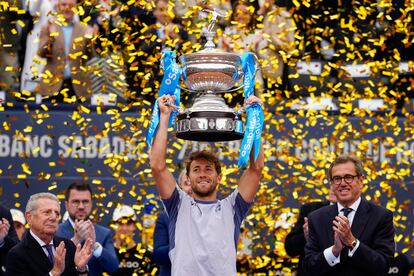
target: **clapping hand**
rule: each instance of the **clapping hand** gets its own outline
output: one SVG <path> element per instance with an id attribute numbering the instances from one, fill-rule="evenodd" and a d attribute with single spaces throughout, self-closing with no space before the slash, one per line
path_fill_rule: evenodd
<path id="1" fill-rule="evenodd" d="M 308 241 L 309 235 L 308 219 L 306 216 L 304 219 L 303 229 L 305 240 Z"/>
<path id="2" fill-rule="evenodd" d="M 53 267 L 51 271 L 50 270 L 51 275 L 55 276 L 56 275 L 61 275 L 65 269 L 65 263 L 66 251 L 65 244 L 62 240 L 59 245 L 56 249 L 54 256 L 53 260 L 54 258 Z"/>
<path id="3" fill-rule="evenodd" d="M 95 232 L 95 231 L 93 223 L 89 220 L 83 221 L 85 220 L 77 220 L 75 221 L 74 232 L 74 236 L 73 241 L 75 245 L 84 241 L 89 238 L 91 239 L 94 244 L 96 239 Z"/>
<path id="4" fill-rule="evenodd" d="M 3 218 L 0 221 L 0 244 L 3 243 L 3 242 L 5 238 L 8 234 L 10 226 L 9 221 L 7 219 Z"/>
<path id="5" fill-rule="evenodd" d="M 79 271 L 84 271 L 86 266 L 90 259 L 93 253 L 93 243 L 92 239 L 88 238 L 82 248 L 81 244 L 77 244 L 76 249 L 74 260 L 76 266 Z"/>
<path id="6" fill-rule="evenodd" d="M 351 228 L 349 221 L 347 217 L 341 214 L 337 216 L 336 216 L 334 221 L 333 222 L 333 228 L 335 237 L 333 251 L 334 256 L 338 256 L 340 251 L 346 246 L 350 246 L 355 239 L 352 233 Z"/>
<path id="7" fill-rule="evenodd" d="M 341 214 L 341 215 L 336 216 L 334 222 L 334 231 L 337 232 L 344 246 L 350 246 L 355 239 L 355 238 L 352 233 L 350 223 L 347 217 Z"/>
<path id="8" fill-rule="evenodd" d="M 334 244 L 332 250 L 333 255 L 337 258 L 344 247 L 344 245 L 342 241 L 339 236 L 339 235 L 335 230 L 334 233 Z"/>

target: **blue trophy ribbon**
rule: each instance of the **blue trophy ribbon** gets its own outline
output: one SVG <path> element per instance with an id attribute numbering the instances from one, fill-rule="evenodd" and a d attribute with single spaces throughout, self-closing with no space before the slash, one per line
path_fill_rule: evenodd
<path id="1" fill-rule="evenodd" d="M 245 101 L 250 95 L 254 95 L 255 72 L 255 65 L 254 56 L 252 53 L 248 52 L 243 54 L 242 59 L 242 67 L 244 74 L 244 93 Z"/>
<path id="2" fill-rule="evenodd" d="M 180 90 L 178 85 L 180 77 L 180 69 L 175 60 L 176 54 L 171 51 L 167 51 L 163 53 L 163 58 L 162 62 L 164 69 L 164 74 L 159 91 L 158 95 L 158 99 L 155 101 L 151 118 L 150 126 L 149 126 L 146 139 L 148 146 L 152 145 L 154 137 L 157 131 L 160 118 L 159 111 L 158 102 L 159 98 L 165 95 L 175 95 L 175 105 L 178 106 L 180 105 Z M 176 117 L 178 113 L 175 109 L 171 115 L 169 119 L 169 123 L 168 128 L 174 125 Z"/>
<path id="3" fill-rule="evenodd" d="M 256 161 L 260 151 L 261 134 L 262 132 L 264 117 L 263 111 L 261 105 L 257 103 L 252 103 L 247 109 L 247 116 L 245 133 L 241 145 L 238 164 L 239 168 L 248 166 L 249 157 L 254 144 L 254 160 Z M 243 54 L 242 59 L 242 66 L 244 74 L 244 95 L 246 101 L 249 96 L 254 94 L 255 72 L 255 64 L 254 55 L 249 52 Z"/>
<path id="4" fill-rule="evenodd" d="M 264 118 L 264 114 L 262 108 L 263 107 L 259 104 L 255 104 L 255 106 L 249 108 L 253 108 L 257 110 L 256 114 L 255 112 L 256 118 L 255 134 L 254 145 L 254 150 L 255 148 L 254 157 L 255 162 L 260 152 L 261 137 L 263 126 Z"/>

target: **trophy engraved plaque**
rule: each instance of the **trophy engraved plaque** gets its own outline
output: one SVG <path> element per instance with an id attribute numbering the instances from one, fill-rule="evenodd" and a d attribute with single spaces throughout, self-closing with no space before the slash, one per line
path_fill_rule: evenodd
<path id="1" fill-rule="evenodd" d="M 214 27 L 218 16 L 224 16 L 215 11 L 209 11 L 213 14 L 206 33 L 205 33 L 207 40 L 203 50 L 193 53 L 181 56 L 180 60 L 182 73 L 181 74 L 181 79 L 185 86 L 180 88 L 188 92 L 198 94 L 191 108 L 185 109 L 175 106 L 170 103 L 178 112 L 177 121 L 177 138 L 195 141 L 206 141 L 213 142 L 239 140 L 243 138 L 243 128 L 242 115 L 245 111 L 244 107 L 238 110 L 228 107 L 223 98 L 217 94 L 223 93 L 227 93 L 236 91 L 243 87 L 243 76 L 242 60 L 239 54 L 222 51 L 216 48 L 213 39 L 215 35 Z M 258 65 L 257 59 L 255 63 L 257 71 Z"/>

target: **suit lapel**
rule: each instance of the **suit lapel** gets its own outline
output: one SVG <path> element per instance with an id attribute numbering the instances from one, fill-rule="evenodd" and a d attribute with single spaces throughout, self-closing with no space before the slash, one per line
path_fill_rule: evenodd
<path id="1" fill-rule="evenodd" d="M 33 260 L 36 260 L 36 262 L 39 262 L 39 267 L 52 268 L 52 265 L 49 260 L 45 253 L 40 245 L 29 232 L 30 231 L 26 231 L 23 241 L 28 250 L 27 253 L 30 256 L 32 256 Z"/>
<path id="2" fill-rule="evenodd" d="M 63 224 L 64 227 L 63 228 L 64 232 L 66 232 L 65 235 L 65 237 L 70 237 L 71 239 L 74 235 L 74 227 L 73 229 L 72 225 L 69 220 L 66 220 Z"/>
<path id="3" fill-rule="evenodd" d="M 330 245 L 334 244 L 334 233 L 332 229 L 333 221 L 335 217 L 336 217 L 338 213 L 337 210 L 338 208 L 336 204 L 332 204 L 334 205 L 330 205 L 327 209 L 327 218 L 326 225 L 324 228 L 326 231 L 325 235 L 326 235 L 329 246 Z"/>
<path id="4" fill-rule="evenodd" d="M 370 207 L 364 200 L 361 200 L 361 202 L 355 214 L 351 228 L 351 230 L 353 234 L 356 238 L 359 238 L 364 230 L 369 217 Z"/>

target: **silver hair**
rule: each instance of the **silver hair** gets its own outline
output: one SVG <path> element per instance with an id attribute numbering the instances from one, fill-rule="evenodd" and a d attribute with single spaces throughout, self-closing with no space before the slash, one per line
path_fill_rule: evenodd
<path id="1" fill-rule="evenodd" d="M 178 182 L 177 182 L 179 187 L 181 187 L 182 183 L 181 182 L 183 175 L 186 175 L 186 169 L 185 169 L 181 170 L 181 171 L 178 177 Z"/>
<path id="2" fill-rule="evenodd" d="M 44 198 L 52 200 L 57 202 L 60 207 L 60 202 L 56 195 L 55 195 L 51 193 L 44 192 L 42 193 L 38 193 L 31 195 L 27 203 L 25 211 L 27 212 L 31 212 L 36 210 L 38 207 L 38 200 Z"/>

